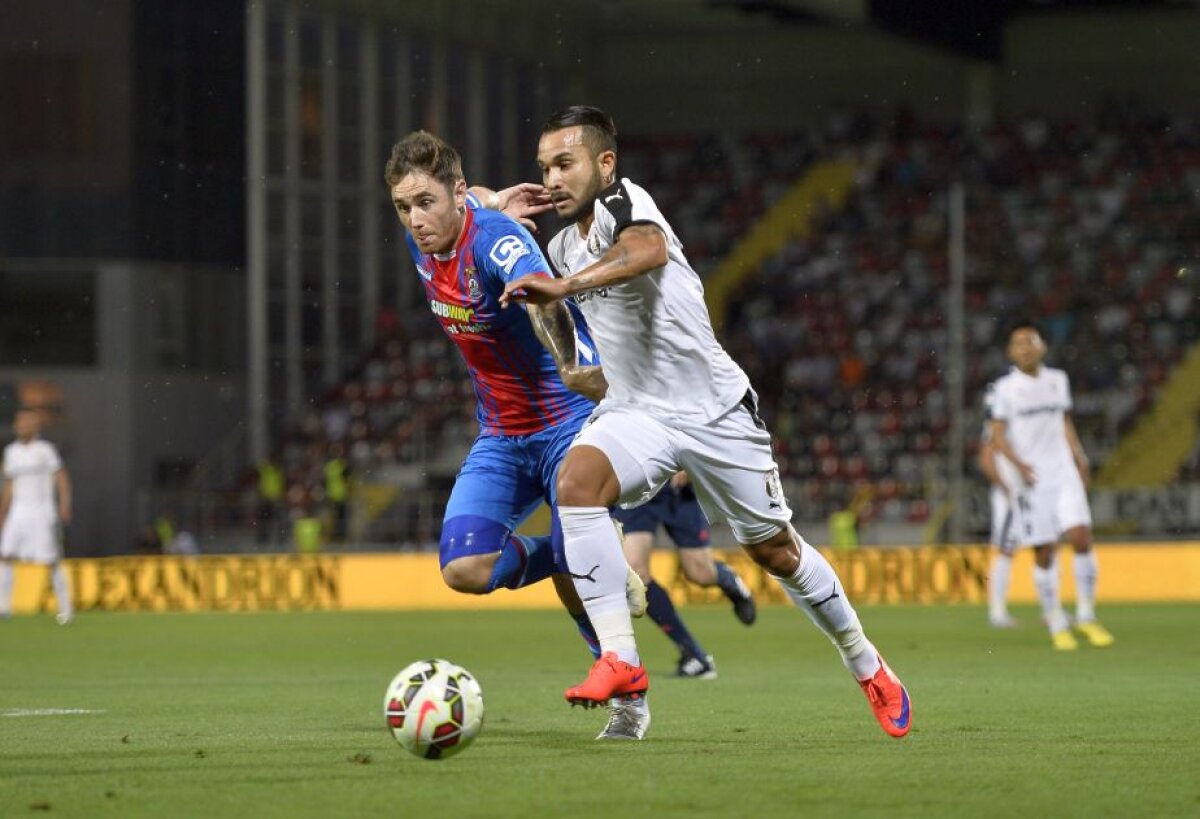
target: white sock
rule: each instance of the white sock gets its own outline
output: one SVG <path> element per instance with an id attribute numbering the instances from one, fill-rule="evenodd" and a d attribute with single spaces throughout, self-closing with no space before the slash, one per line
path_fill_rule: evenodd
<path id="1" fill-rule="evenodd" d="M 1079 622 L 1090 622 L 1095 620 L 1095 598 L 1098 575 L 1098 562 L 1094 549 L 1089 549 L 1085 554 L 1075 553 L 1073 566 L 1076 589 L 1076 617 Z"/>
<path id="2" fill-rule="evenodd" d="M 602 507 L 559 507 L 566 560 L 575 587 L 599 640 L 601 652 L 615 652 L 620 659 L 635 666 L 640 664 L 626 592 L 626 579 L 629 570 L 617 532 L 606 509 Z"/>
<path id="3" fill-rule="evenodd" d="M 822 555 L 793 531 L 793 537 L 799 543 L 801 555 L 800 567 L 792 577 L 776 578 L 795 605 L 803 610 L 813 622 L 833 643 L 841 655 L 844 664 L 858 680 L 871 679 L 881 665 L 875 648 L 866 637 L 853 607 L 845 596 L 844 589 L 832 567 Z"/>
<path id="4" fill-rule="evenodd" d="M 997 551 L 992 563 L 988 588 L 989 616 L 992 621 L 1000 621 L 1008 618 L 1007 601 L 1011 575 L 1012 555 L 1001 551 Z"/>
<path id="5" fill-rule="evenodd" d="M 1053 634 L 1068 629 L 1068 623 L 1060 603 L 1058 574 L 1056 566 L 1052 565 L 1048 568 L 1041 568 L 1035 564 L 1033 572 L 1034 582 L 1041 605 L 1043 614 L 1050 632 Z"/>
<path id="6" fill-rule="evenodd" d="M 51 571 L 51 579 L 57 602 L 59 614 L 69 617 L 73 617 L 73 605 L 66 573 L 61 563 L 55 563 Z"/>
<path id="7" fill-rule="evenodd" d="M 11 615 L 11 602 L 13 586 L 13 565 L 8 561 L 0 561 L 0 615 Z"/>

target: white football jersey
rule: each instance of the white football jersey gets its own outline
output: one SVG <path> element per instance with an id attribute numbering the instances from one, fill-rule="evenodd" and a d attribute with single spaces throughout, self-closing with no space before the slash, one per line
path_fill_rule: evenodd
<path id="1" fill-rule="evenodd" d="M 35 438 L 26 444 L 15 440 L 4 449 L 3 464 L 4 479 L 12 482 L 12 506 L 53 508 L 54 484 L 53 477 L 62 467 L 62 461 L 54 444 Z"/>
<path id="2" fill-rule="evenodd" d="M 635 224 L 655 224 L 667 238 L 668 262 L 662 267 L 621 284 L 585 292 L 575 297 L 597 346 L 609 388 L 605 403 L 635 406 L 657 415 L 705 422 L 719 417 L 744 399 L 750 380 L 716 340 L 704 298 L 703 285 L 684 255 L 681 242 L 648 193 L 626 178 L 606 188 L 594 203 L 594 222 L 585 238 L 574 224 L 559 232 L 549 243 L 549 259 L 560 275 L 570 277 L 599 260 L 616 242 L 621 230 Z"/>
<path id="3" fill-rule="evenodd" d="M 1061 369 L 1042 366 L 1036 376 L 1027 375 L 1015 367 L 993 383 L 988 401 L 990 418 L 1007 422 L 1006 436 L 1015 454 L 1033 467 L 1039 482 L 1077 473 L 1065 430 L 1065 415 L 1073 409 L 1068 377 Z"/>

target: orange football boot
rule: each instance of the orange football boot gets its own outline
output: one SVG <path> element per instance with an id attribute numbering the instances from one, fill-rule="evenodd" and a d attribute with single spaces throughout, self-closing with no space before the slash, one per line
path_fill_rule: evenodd
<path id="1" fill-rule="evenodd" d="M 585 682 L 565 690 L 565 699 L 573 705 L 577 704 L 592 707 L 608 704 L 610 699 L 621 696 L 630 697 L 643 696 L 648 688 L 648 679 L 644 665 L 633 666 L 620 660 L 614 652 L 605 652 L 592 666 Z"/>
<path id="2" fill-rule="evenodd" d="M 891 736 L 897 738 L 905 736 L 909 731 L 911 724 L 911 702 L 907 691 L 899 679 L 879 655 L 880 668 L 871 679 L 858 681 L 868 699 L 875 716 L 884 731 Z"/>

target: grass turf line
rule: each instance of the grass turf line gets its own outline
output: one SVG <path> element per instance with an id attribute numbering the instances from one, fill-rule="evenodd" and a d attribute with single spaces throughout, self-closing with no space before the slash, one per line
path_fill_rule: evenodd
<path id="1" fill-rule="evenodd" d="M 1194 644 L 1195 606 L 1106 607 L 1100 611 L 1119 641 L 1112 649 L 1054 653 L 1032 610 L 1020 610 L 1022 629 L 990 631 L 979 608 L 867 607 L 861 613 L 869 633 L 912 691 L 915 723 L 911 736 L 899 742 L 885 737 L 829 644 L 793 609 L 769 606 L 750 630 L 721 608 L 691 608 L 683 612 L 697 637 L 718 658 L 719 680 L 672 680 L 674 651 L 650 623 L 638 624 L 639 640 L 651 674 L 652 731 L 644 743 L 596 743 L 606 714 L 567 708 L 560 693 L 584 674 L 589 661 L 568 617 L 558 612 L 196 615 L 85 615 L 64 629 L 45 616 L 0 622 L 0 714 L 15 709 L 85 708 L 104 714 L 0 717 L 0 815 L 75 816 L 434 816 L 825 816 L 1196 815 L 1200 810 L 1200 716 L 1189 706 L 1200 663 Z M 412 660 L 434 656 L 459 662 L 480 678 L 487 706 L 484 731 L 473 747 L 449 761 L 428 762 L 406 755 L 387 734 L 381 713 L 384 688 L 393 674 Z"/>

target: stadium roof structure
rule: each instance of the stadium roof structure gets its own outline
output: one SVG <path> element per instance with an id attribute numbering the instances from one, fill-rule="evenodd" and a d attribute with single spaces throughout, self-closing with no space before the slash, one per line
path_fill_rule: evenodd
<path id="1" fill-rule="evenodd" d="M 487 0 L 439 0 L 433 5 L 415 0 L 308 0 L 315 5 L 363 11 L 482 42 L 491 41 L 534 54 L 577 38 L 580 32 L 602 37 L 633 33 L 672 36 L 700 33 L 734 35 L 784 27 L 869 28 L 972 59 L 998 62 L 1003 58 L 1004 26 L 1019 18 L 1043 14 L 1082 14 L 1199 9 L 1200 0 L 912 0 L 602 0 Z"/>
<path id="2" fill-rule="evenodd" d="M 975 59 L 1000 60 L 1002 53 L 1004 24 L 1020 16 L 1050 13 L 1091 13 L 1099 11 L 1144 11 L 1150 9 L 1197 9 L 1198 0 L 983 0 L 961 0 L 952 3 L 945 0 L 655 0 L 617 0 L 604 4 L 604 16 L 613 21 L 619 18 L 626 27 L 635 19 L 648 24 L 658 23 L 697 28 L 737 27 L 753 20 L 769 25 L 803 25 L 868 26 Z"/>

